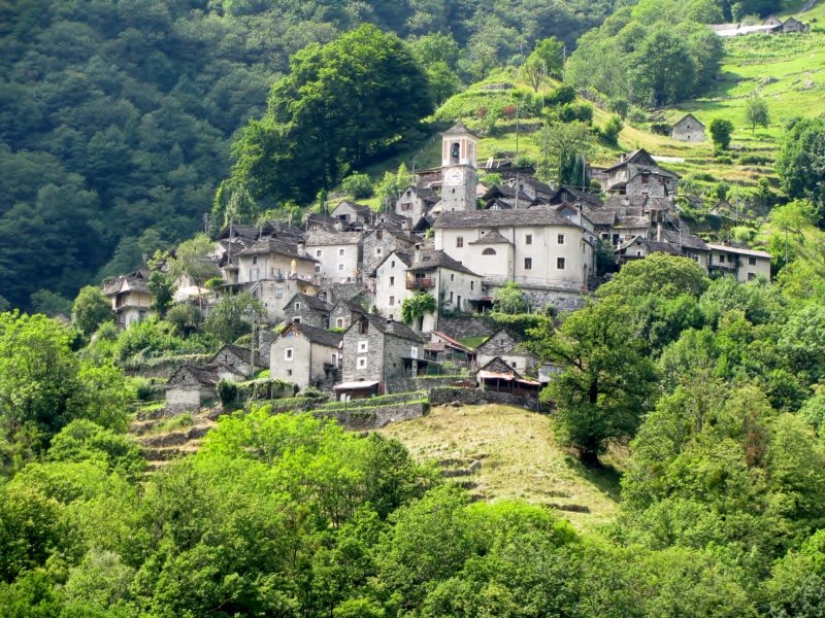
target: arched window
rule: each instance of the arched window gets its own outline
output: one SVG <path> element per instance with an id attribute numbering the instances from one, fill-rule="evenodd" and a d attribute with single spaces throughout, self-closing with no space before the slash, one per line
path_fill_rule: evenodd
<path id="1" fill-rule="evenodd" d="M 483 250 L 482 255 L 496 255 L 496 251 L 492 248 L 487 248 Z"/>

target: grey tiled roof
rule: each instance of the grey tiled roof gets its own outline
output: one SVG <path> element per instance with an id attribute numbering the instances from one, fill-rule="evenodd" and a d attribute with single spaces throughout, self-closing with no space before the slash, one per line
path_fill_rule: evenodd
<path id="1" fill-rule="evenodd" d="M 508 210 L 460 211 L 442 212 L 434 224 L 434 229 L 467 229 L 487 227 L 528 227 L 549 226 L 580 227 L 552 209 L 546 206 L 526 209 Z"/>
<path id="2" fill-rule="evenodd" d="M 377 314 L 365 314 L 364 316 L 369 322 L 370 326 L 375 328 L 381 333 L 394 335 L 402 338 L 411 340 L 419 343 L 423 342 L 422 338 L 406 324 L 392 320 L 389 320 Z M 358 328 L 358 324 L 354 323 L 353 327 Z"/>
<path id="3" fill-rule="evenodd" d="M 473 275 L 478 276 L 461 263 L 445 253 L 444 251 L 438 250 L 429 250 L 422 252 L 420 259 L 409 267 L 408 271 L 429 270 L 437 268 L 444 268 Z"/>
<path id="4" fill-rule="evenodd" d="M 477 240 L 473 241 L 467 244 L 473 245 L 492 244 L 513 244 L 512 242 L 500 234 L 496 229 L 482 236 L 482 237 Z"/>
<path id="5" fill-rule="evenodd" d="M 678 231 L 666 230 L 663 233 L 663 237 L 666 242 L 679 246 L 690 249 L 702 251 L 709 251 L 707 244 L 700 238 L 687 232 L 682 231 L 681 235 Z"/>
<path id="6" fill-rule="evenodd" d="M 244 256 L 250 256 L 270 254 L 275 254 L 288 256 L 306 260 L 317 261 L 304 253 L 300 253 L 296 245 L 277 239 L 268 238 L 259 241 L 250 247 L 240 252 L 239 255 Z"/>
<path id="7" fill-rule="evenodd" d="M 285 328 L 281 336 L 289 330 L 293 330 L 302 333 L 310 342 L 337 349 L 342 340 L 342 333 L 335 333 L 301 323 L 292 323 Z"/>
<path id="8" fill-rule="evenodd" d="M 359 243 L 363 235 L 359 232 L 340 232 L 336 231 L 315 230 L 306 233 L 306 246 L 327 246 L 354 245 Z"/>
<path id="9" fill-rule="evenodd" d="M 313 296 L 300 293 L 296 293 L 288 302 L 285 308 L 291 305 L 296 301 L 304 303 L 308 308 L 319 311 L 328 312 L 333 308 L 326 302 L 316 296 Z"/>

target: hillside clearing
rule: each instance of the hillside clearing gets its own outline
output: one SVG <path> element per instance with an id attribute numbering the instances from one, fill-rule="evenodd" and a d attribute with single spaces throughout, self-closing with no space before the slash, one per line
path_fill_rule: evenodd
<path id="1" fill-rule="evenodd" d="M 532 503 L 566 507 L 559 513 L 580 528 L 588 528 L 612 520 L 618 508 L 619 486 L 619 472 L 609 467 L 597 472 L 586 469 L 571 455 L 556 445 L 548 417 L 518 408 L 496 405 L 433 408 L 429 416 L 409 421 L 391 424 L 379 431 L 384 435 L 400 440 L 418 460 L 441 462 L 442 469 L 457 465 L 465 467 L 478 460 L 482 465 L 472 475 L 460 478 L 474 495 L 488 500 L 503 499 L 522 499 Z M 574 512 L 569 508 L 587 507 L 590 513 Z M 609 456 L 604 459 L 609 464 L 614 460 Z"/>

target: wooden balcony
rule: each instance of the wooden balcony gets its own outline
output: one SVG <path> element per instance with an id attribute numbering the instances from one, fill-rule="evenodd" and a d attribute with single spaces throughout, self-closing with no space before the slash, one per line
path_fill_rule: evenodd
<path id="1" fill-rule="evenodd" d="M 435 278 L 423 278 L 417 277 L 415 278 L 411 278 L 406 280 L 406 289 L 411 290 L 426 290 L 435 287 Z"/>

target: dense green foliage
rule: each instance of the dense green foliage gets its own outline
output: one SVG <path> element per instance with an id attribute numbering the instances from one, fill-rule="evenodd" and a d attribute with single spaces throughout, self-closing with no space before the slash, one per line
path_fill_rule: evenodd
<path id="1" fill-rule="evenodd" d="M 820 220 L 825 219 L 825 117 L 821 116 L 816 119 L 801 119 L 794 122 L 785 136 L 780 154 L 777 160 L 777 170 L 784 188 L 791 197 L 808 197 L 816 204 Z"/>

